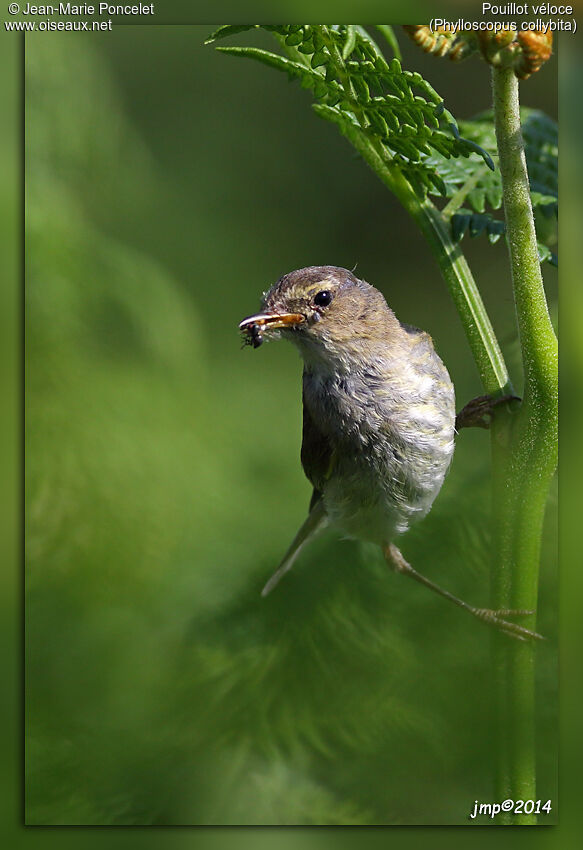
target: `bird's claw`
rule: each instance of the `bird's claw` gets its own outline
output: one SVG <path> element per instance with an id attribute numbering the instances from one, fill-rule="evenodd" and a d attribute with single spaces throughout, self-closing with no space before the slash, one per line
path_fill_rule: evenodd
<path id="1" fill-rule="evenodd" d="M 475 398 L 468 402 L 461 411 L 457 414 L 455 422 L 455 429 L 457 433 L 461 428 L 475 427 L 489 429 L 494 414 L 497 407 L 505 402 L 516 401 L 520 401 L 520 398 L 511 394 L 497 397 L 489 395 L 483 395 Z"/>
<path id="2" fill-rule="evenodd" d="M 473 608 L 472 612 L 476 617 L 484 622 L 497 628 L 504 633 L 517 639 L 525 641 L 530 640 L 543 640 L 545 639 L 541 634 L 505 619 L 507 617 L 529 616 L 535 613 L 534 611 L 521 609 L 497 609 Z"/>

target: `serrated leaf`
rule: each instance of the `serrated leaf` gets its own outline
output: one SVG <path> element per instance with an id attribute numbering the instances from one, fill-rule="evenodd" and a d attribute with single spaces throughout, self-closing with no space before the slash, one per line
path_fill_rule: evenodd
<path id="1" fill-rule="evenodd" d="M 484 187 L 479 186 L 468 193 L 468 198 L 469 202 L 475 211 L 479 213 L 484 213 L 485 209 L 485 195 L 486 195 Z"/>
<path id="2" fill-rule="evenodd" d="M 435 172 L 430 171 L 428 174 L 430 181 L 437 190 L 441 196 L 447 196 L 447 188 L 445 183 L 441 177 Z"/>
<path id="3" fill-rule="evenodd" d="M 315 53 L 315 47 L 312 41 L 308 39 L 303 41 L 301 45 L 298 46 L 298 50 L 303 54 L 309 55 Z"/>
<path id="4" fill-rule="evenodd" d="M 374 111 L 370 113 L 370 117 L 373 129 L 380 135 L 387 138 L 390 134 L 390 130 L 388 125 L 385 119 L 379 111 Z"/>
<path id="5" fill-rule="evenodd" d="M 456 241 L 460 241 L 468 228 L 469 222 L 469 216 L 462 213 L 457 213 L 452 216 L 450 224 L 452 233 L 452 238 Z"/>
<path id="6" fill-rule="evenodd" d="M 346 39 L 342 51 L 342 58 L 346 61 L 353 51 L 356 45 L 357 33 L 355 27 L 351 25 L 347 25 L 346 30 Z"/>
<path id="7" fill-rule="evenodd" d="M 430 146 L 434 148 L 440 155 L 447 159 L 451 157 L 448 147 L 442 138 L 438 135 L 434 133 L 428 141 L 429 141 Z M 431 159 L 429 157 L 427 161 L 433 164 Z M 436 167 L 436 171 L 439 172 Z"/>
<path id="8" fill-rule="evenodd" d="M 315 69 L 320 66 L 328 64 L 330 58 L 328 53 L 322 50 L 314 53 L 311 60 L 311 67 Z"/>
<path id="9" fill-rule="evenodd" d="M 325 96 L 328 92 L 328 87 L 324 79 L 319 79 L 321 80 L 317 80 L 314 86 L 314 93 L 315 97 L 319 98 Z"/>
<path id="10" fill-rule="evenodd" d="M 324 40 L 321 33 L 321 27 L 313 26 L 312 29 L 312 38 L 316 51 L 321 51 L 325 44 Z"/>
<path id="11" fill-rule="evenodd" d="M 332 64 L 330 62 L 329 64 L 325 66 L 325 77 L 327 81 L 331 81 L 334 80 L 335 76 L 335 70 Z"/>
<path id="12" fill-rule="evenodd" d="M 489 220 L 487 216 L 478 214 L 470 215 L 469 222 L 469 232 L 471 237 L 476 237 L 480 235 L 486 228 Z"/>
<path id="13" fill-rule="evenodd" d="M 394 150 L 413 162 L 419 161 L 420 157 L 418 150 L 408 139 L 396 138 L 391 137 L 387 142 L 388 146 L 394 149 Z"/>
<path id="14" fill-rule="evenodd" d="M 370 92 L 368 87 L 364 79 L 356 76 L 353 80 L 354 87 L 358 96 L 364 103 L 368 103 L 370 100 Z"/>
<path id="15" fill-rule="evenodd" d="M 290 74 L 295 77 L 302 79 L 308 70 L 306 66 L 282 56 L 263 49 L 252 47 L 216 47 L 217 51 L 231 55 L 254 59 L 264 64 Z"/>
<path id="16" fill-rule="evenodd" d="M 391 130 L 395 133 L 399 131 L 400 127 L 399 121 L 396 112 L 391 109 L 383 110 L 383 115 L 385 119 Z"/>
<path id="17" fill-rule="evenodd" d="M 258 25 L 254 24 L 250 25 L 223 25 L 218 28 L 205 40 L 204 44 L 209 45 L 217 41 L 245 31 L 258 28 Z"/>
<path id="18" fill-rule="evenodd" d="M 425 182 L 423 181 L 422 176 L 423 172 L 416 171 L 406 166 L 403 169 L 406 178 L 411 185 L 415 193 L 419 198 L 420 200 L 424 200 L 427 194 Z"/>

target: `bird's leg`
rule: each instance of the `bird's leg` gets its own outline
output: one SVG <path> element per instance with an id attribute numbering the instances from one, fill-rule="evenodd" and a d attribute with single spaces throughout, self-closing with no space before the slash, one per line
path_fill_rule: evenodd
<path id="1" fill-rule="evenodd" d="M 477 397 L 468 402 L 456 416 L 455 425 L 456 433 L 462 428 L 473 427 L 489 428 L 495 411 L 496 407 L 503 403 L 513 401 L 520 401 L 519 397 L 510 394 L 499 397 L 495 397 L 490 395 L 485 395 Z"/>
<path id="2" fill-rule="evenodd" d="M 468 612 L 480 620 L 499 629 L 510 636 L 523 640 L 534 639 L 543 639 L 542 635 L 504 619 L 506 617 L 531 615 L 533 611 L 521 610 L 495 610 L 473 607 L 433 582 L 418 572 L 409 564 L 395 544 L 389 543 L 383 547 L 383 553 L 387 562 L 395 571 L 409 576 Z"/>

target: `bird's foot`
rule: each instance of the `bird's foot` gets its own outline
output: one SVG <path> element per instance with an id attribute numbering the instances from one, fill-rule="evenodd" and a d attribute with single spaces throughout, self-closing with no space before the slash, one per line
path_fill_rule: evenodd
<path id="1" fill-rule="evenodd" d="M 528 616 L 536 613 L 532 610 L 514 609 L 493 609 L 477 608 L 471 607 L 470 610 L 476 617 L 487 624 L 491 625 L 504 633 L 521 640 L 545 640 L 541 634 L 512 622 L 505 618 L 512 617 Z"/>
<path id="2" fill-rule="evenodd" d="M 481 621 L 498 629 L 509 636 L 522 640 L 545 639 L 536 632 L 505 619 L 507 617 L 527 616 L 532 615 L 534 611 L 518 609 L 503 609 L 497 610 L 474 607 L 433 582 L 412 567 L 393 543 L 389 543 L 382 547 L 385 558 L 390 567 L 396 571 L 409 576 L 419 583 L 452 602 Z"/>
<path id="3" fill-rule="evenodd" d="M 511 394 L 498 397 L 489 395 L 485 395 L 477 397 L 468 402 L 456 416 L 455 425 L 456 432 L 463 428 L 474 427 L 489 428 L 496 409 L 501 404 L 512 401 L 520 401 L 520 398 Z"/>

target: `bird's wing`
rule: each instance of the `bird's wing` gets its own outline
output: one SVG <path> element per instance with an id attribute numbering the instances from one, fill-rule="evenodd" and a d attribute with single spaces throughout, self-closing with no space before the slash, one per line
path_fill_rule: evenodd
<path id="1" fill-rule="evenodd" d="M 310 501 L 309 508 L 309 512 L 311 512 L 316 504 L 322 497 L 322 492 L 315 488 L 314 487 Z"/>
<path id="2" fill-rule="evenodd" d="M 261 595 L 266 596 L 276 585 L 284 574 L 290 570 L 304 545 L 313 538 L 327 525 L 328 519 L 322 497 L 322 491 L 332 469 L 334 461 L 334 453 L 329 440 L 316 426 L 303 398 L 303 433 L 301 459 L 304 472 L 314 487 L 308 516 L 296 535 L 277 570 L 264 587 Z"/>
<path id="3" fill-rule="evenodd" d="M 277 584 L 285 573 L 289 571 L 293 565 L 302 548 L 306 543 L 317 535 L 326 525 L 328 520 L 322 499 L 318 498 L 313 505 L 308 516 L 302 525 L 299 530 L 287 551 L 279 567 L 266 584 L 262 591 L 262 596 L 266 596 Z"/>
<path id="4" fill-rule="evenodd" d="M 329 438 L 317 427 L 306 403 L 304 395 L 303 402 L 303 430 L 301 454 L 301 461 L 305 474 L 314 487 L 319 493 L 323 491 L 325 484 L 331 473 L 334 465 L 334 450 Z M 317 497 L 313 496 L 311 507 Z"/>
<path id="5" fill-rule="evenodd" d="M 329 440 L 317 427 L 303 399 L 303 433 L 301 455 L 302 466 L 307 477 L 314 486 L 308 516 L 296 535 L 277 570 L 264 587 L 261 595 L 266 596 L 276 585 L 285 573 L 290 570 L 304 545 L 318 534 L 329 523 L 322 497 L 322 491 L 334 465 L 334 452 Z"/>

